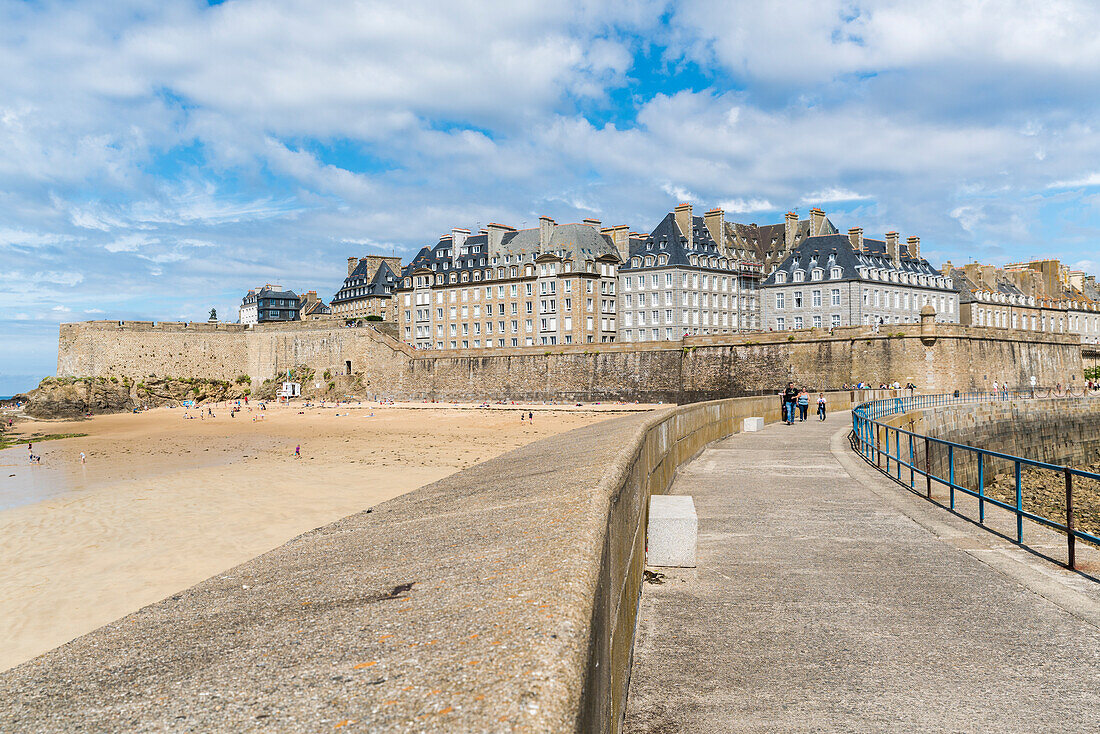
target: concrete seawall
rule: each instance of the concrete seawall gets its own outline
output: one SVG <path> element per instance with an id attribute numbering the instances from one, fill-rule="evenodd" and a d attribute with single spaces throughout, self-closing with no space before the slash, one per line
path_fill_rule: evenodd
<path id="1" fill-rule="evenodd" d="M 317 731 L 355 722 L 367 730 L 428 731 L 618 731 L 625 694 L 643 565 L 648 495 L 666 491 L 678 467 L 709 443 L 739 431 L 744 416 L 778 419 L 778 400 L 771 396 L 694 404 L 610 420 L 537 442 L 364 512 L 306 534 L 266 554 L 84 636 L 0 675 L 0 731 L 123 730 L 131 731 L 261 729 L 276 731 Z M 848 409 L 852 393 L 830 394 L 832 410 Z"/>

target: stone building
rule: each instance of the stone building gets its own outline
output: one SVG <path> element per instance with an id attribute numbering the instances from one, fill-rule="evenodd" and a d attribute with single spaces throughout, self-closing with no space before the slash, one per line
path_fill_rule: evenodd
<path id="1" fill-rule="evenodd" d="M 777 331 L 810 328 L 833 328 L 844 326 L 920 323 L 921 308 L 929 304 L 936 311 L 936 322 L 959 323 L 958 295 L 950 280 L 919 256 L 919 238 L 910 236 L 904 245 L 896 232 L 887 233 L 884 240 L 865 239 L 861 228 L 852 228 L 847 237 L 838 234 L 812 235 L 802 240 L 778 265 L 762 285 L 766 329 Z"/>
<path id="2" fill-rule="evenodd" d="M 348 275 L 340 289 L 331 300 L 333 316 L 349 321 L 360 320 L 374 315 L 384 321 L 396 321 L 397 310 L 393 292 L 399 280 L 402 267 L 400 257 L 369 256 L 361 258 L 348 257 Z"/>
<path id="3" fill-rule="evenodd" d="M 1077 334 L 1084 343 L 1100 343 L 1100 291 L 1093 276 L 1070 270 L 1054 259 L 1007 265 L 1003 268 L 975 263 L 958 267 L 947 261 L 941 271 L 953 279 L 960 294 L 960 320 L 964 325 L 1000 329 L 1019 329 L 1027 331 Z"/>
<path id="4" fill-rule="evenodd" d="M 760 328 L 760 315 L 756 284 L 763 276 L 763 265 L 751 256 L 749 249 L 731 247 L 727 239 L 729 234 L 722 209 L 711 210 L 702 217 L 693 217 L 691 204 L 683 203 L 665 217 L 647 237 L 630 238 L 630 258 L 619 268 L 618 333 L 620 341 L 633 342 L 679 340 L 686 334 L 726 333 Z"/>
<path id="5" fill-rule="evenodd" d="M 332 309 L 319 298 L 316 291 L 309 291 L 298 296 L 301 304 L 299 315 L 300 320 L 317 320 L 330 318 L 332 314 Z"/>
<path id="6" fill-rule="evenodd" d="M 601 231 L 599 220 L 586 219 L 580 224 L 558 224 L 544 215 L 537 229 L 518 230 L 495 222 L 472 236 L 469 230 L 457 228 L 441 238 L 435 246 L 422 248 L 403 270 L 397 293 L 399 333 L 403 341 L 422 349 L 456 349 L 615 342 L 616 335 L 616 271 L 627 243 L 615 241 L 627 237 L 625 226 Z"/>
<path id="7" fill-rule="evenodd" d="M 239 320 L 241 324 L 250 324 L 289 321 L 296 321 L 300 319 L 301 301 L 298 295 L 292 291 L 282 289 L 281 285 L 265 284 L 262 288 L 248 290 L 239 308 Z"/>
<path id="8" fill-rule="evenodd" d="M 787 212 L 783 223 L 761 225 L 753 224 L 726 223 L 727 244 L 739 258 L 754 260 L 762 264 L 765 277 L 773 272 L 795 247 L 809 237 L 840 234 L 821 208 L 810 209 L 808 218 L 801 220 L 795 212 Z"/>

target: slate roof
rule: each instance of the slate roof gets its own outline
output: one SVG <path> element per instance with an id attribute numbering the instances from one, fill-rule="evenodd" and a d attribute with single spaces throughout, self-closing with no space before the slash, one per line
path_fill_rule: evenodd
<path id="1" fill-rule="evenodd" d="M 785 223 L 762 225 L 727 222 L 727 247 L 740 251 L 746 256 L 766 265 L 779 264 L 788 248 Z M 810 236 L 810 219 L 803 219 L 798 221 L 794 242 L 790 243 L 790 250 Z M 831 221 L 825 216 L 822 226 L 822 235 L 840 234 Z"/>
<path id="2" fill-rule="evenodd" d="M 261 299 L 292 299 L 297 302 L 299 298 L 297 294 L 289 290 L 278 291 L 270 289 L 265 286 L 257 291 L 248 293 L 242 300 L 242 304 L 257 302 Z"/>
<path id="3" fill-rule="evenodd" d="M 364 259 L 345 280 L 343 286 L 332 299 L 333 304 L 366 297 L 389 296 L 398 281 L 398 277 L 387 262 L 383 260 L 372 278 L 368 268 L 368 262 Z M 360 295 L 352 295 L 359 288 L 364 289 L 364 293 Z"/>
<path id="4" fill-rule="evenodd" d="M 538 228 L 504 232 L 499 246 L 491 248 L 488 233 L 469 235 L 459 247 L 455 248 L 452 236 L 446 234 L 435 246 L 422 248 L 403 269 L 402 278 L 424 268 L 437 272 L 457 272 L 479 270 L 499 265 L 533 262 L 542 255 L 551 255 L 580 262 L 598 259 L 602 257 L 619 259 L 613 241 L 590 225 L 580 224 L 554 224 L 549 243 L 545 248 L 540 246 L 540 232 Z"/>
<path id="5" fill-rule="evenodd" d="M 630 257 L 620 268 L 621 273 L 646 269 L 643 258 L 640 265 L 634 265 L 634 256 L 658 255 L 668 255 L 667 263 L 661 266 L 694 267 L 690 262 L 691 255 L 726 257 L 712 237 L 702 217 L 692 217 L 693 241 L 689 250 L 687 238 L 682 232 L 673 213 L 668 213 L 647 238 L 631 240 Z"/>
<path id="6" fill-rule="evenodd" d="M 864 238 L 862 251 L 857 252 L 846 235 L 835 234 L 808 237 L 795 247 L 791 252 L 763 282 L 762 286 L 793 284 L 793 272 L 798 269 L 805 270 L 809 282 L 809 275 L 813 268 L 825 269 L 826 280 L 856 280 L 889 283 L 893 281 L 876 280 L 860 276 L 858 268 L 882 269 L 904 273 L 940 277 L 944 277 L 924 259 L 911 256 L 905 243 L 899 243 L 900 263 L 898 267 L 886 256 L 886 241 Z M 838 266 L 843 270 L 839 279 L 830 277 L 830 269 Z M 786 283 L 776 284 L 776 275 L 784 271 L 787 275 Z"/>

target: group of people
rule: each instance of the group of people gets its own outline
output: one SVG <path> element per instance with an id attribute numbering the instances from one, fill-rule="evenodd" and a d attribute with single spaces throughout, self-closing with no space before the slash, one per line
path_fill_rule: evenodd
<path id="1" fill-rule="evenodd" d="M 808 413 L 810 402 L 810 391 L 806 388 L 796 388 L 793 382 L 789 382 L 785 390 L 780 394 L 783 420 L 787 425 L 794 425 L 796 414 L 800 423 L 808 420 Z M 825 421 L 827 411 L 824 393 L 819 392 L 817 396 L 817 416 L 819 421 Z"/>
<path id="2" fill-rule="evenodd" d="M 877 387 L 877 389 L 887 390 L 888 389 L 898 390 L 903 389 L 913 391 L 917 388 L 913 382 L 908 382 L 903 386 L 897 379 L 891 383 L 881 382 Z M 841 390 L 860 389 L 876 389 L 874 384 L 861 381 L 854 384 L 843 383 Z"/>

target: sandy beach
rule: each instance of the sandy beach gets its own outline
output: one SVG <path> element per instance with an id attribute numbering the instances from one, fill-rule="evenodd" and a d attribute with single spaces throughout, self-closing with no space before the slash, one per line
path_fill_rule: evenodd
<path id="1" fill-rule="evenodd" d="M 535 421 L 521 421 L 518 407 L 362 405 L 322 408 L 278 407 L 230 416 L 228 408 L 214 408 L 215 418 L 185 420 L 183 409 L 159 409 L 140 414 L 108 415 L 82 421 L 22 422 L 15 433 L 87 433 L 85 437 L 35 443 L 34 450 L 43 464 L 29 467 L 26 444 L 0 452 L 0 671 L 280 545 L 301 533 L 369 507 L 524 444 L 643 406 L 530 406 Z"/>

